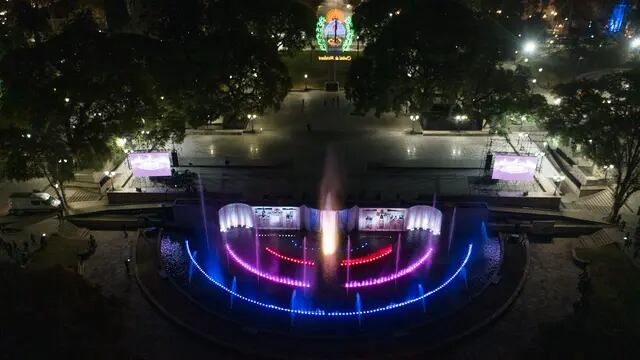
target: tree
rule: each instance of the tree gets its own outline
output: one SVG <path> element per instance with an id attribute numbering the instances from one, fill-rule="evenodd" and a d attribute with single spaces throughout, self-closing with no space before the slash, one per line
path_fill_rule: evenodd
<path id="1" fill-rule="evenodd" d="M 27 0 L 15 0 L 10 2 L 0 2 L 0 58 L 12 49 L 28 46 L 32 46 L 43 41 L 50 35 L 51 29 L 49 25 L 45 9 L 32 6 Z"/>
<path id="2" fill-rule="evenodd" d="M 448 117 L 464 114 L 470 119 L 495 124 L 506 114 L 517 111 L 528 105 L 543 103 L 538 96 L 531 94 L 529 71 L 521 66 L 507 65 L 521 45 L 507 30 L 494 20 L 474 11 L 455 1 L 434 0 L 414 1 L 407 0 L 394 2 L 373 0 L 364 3 L 356 9 L 355 22 L 367 44 L 364 55 L 353 62 L 346 87 L 347 95 L 355 104 L 357 111 L 365 112 L 373 108 L 378 116 L 383 112 L 393 112 L 397 114 L 426 113 L 438 102 L 448 107 Z"/>
<path id="3" fill-rule="evenodd" d="M 192 0 L 177 3 L 172 1 L 165 0 L 141 5 L 145 10 L 138 21 L 146 36 L 156 40 L 149 60 L 154 78 L 158 80 L 160 90 L 176 112 L 176 116 L 183 116 L 196 128 L 220 117 L 224 118 L 224 126 L 230 128 L 246 128 L 248 114 L 260 114 L 269 109 L 278 109 L 290 87 L 290 80 L 287 69 L 280 56 L 282 48 L 288 53 L 298 50 L 307 42 L 314 23 L 313 13 L 309 7 L 300 2 L 292 0 L 245 1 L 229 0 L 216 1 Z"/>
<path id="4" fill-rule="evenodd" d="M 98 31 L 90 13 L 86 11 L 78 14 L 61 33 L 34 47 L 15 50 L 7 55 L 0 64 L 0 76 L 4 82 L 0 126 L 3 147 L 0 151 L 0 169 L 8 179 L 23 180 L 40 177 L 46 178 L 66 207 L 65 183 L 72 180 L 76 169 L 98 168 L 111 158 L 115 149 L 114 138 L 121 136 L 145 136 L 151 139 L 165 137 L 168 130 L 184 134 L 184 126 L 166 126 L 174 123 L 166 115 L 166 107 L 157 93 L 153 78 L 149 77 L 133 46 L 124 46 L 136 43 L 126 35 L 114 37 Z"/>
<path id="5" fill-rule="evenodd" d="M 550 111 L 545 125 L 551 134 L 558 135 L 580 145 L 585 155 L 601 166 L 614 165 L 615 169 L 614 182 L 614 200 L 610 216 L 612 220 L 617 217 L 622 207 L 633 193 L 640 191 L 640 99 L 640 68 L 632 71 L 608 75 L 596 80 L 584 80 L 561 85 L 555 89 L 561 100 L 560 106 Z"/>

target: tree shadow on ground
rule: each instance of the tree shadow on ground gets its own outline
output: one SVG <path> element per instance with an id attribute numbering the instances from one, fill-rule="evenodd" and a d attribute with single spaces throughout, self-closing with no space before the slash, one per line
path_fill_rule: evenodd
<path id="1" fill-rule="evenodd" d="M 120 344 L 123 328 L 123 304 L 112 298 L 105 298 L 101 293 L 99 288 L 91 286 L 79 276 L 58 266 L 44 270 L 26 270 L 11 264 L 0 264 L 0 283 L 3 289 L 0 303 L 0 348 L 4 359 L 41 359 L 45 358 L 60 359 L 119 359 L 128 358 L 125 351 Z"/>
<path id="2" fill-rule="evenodd" d="M 528 349 L 522 353 L 522 358 L 532 359 L 547 358 L 579 359 L 606 358 L 618 359 L 637 358 L 640 354 L 640 306 L 640 275 L 615 243 L 601 248 L 593 249 L 577 249 L 577 254 L 580 258 L 590 261 L 588 268 L 591 280 L 584 291 L 582 303 L 573 305 L 576 309 L 573 315 L 560 321 L 543 325 L 536 336 L 535 349 Z"/>

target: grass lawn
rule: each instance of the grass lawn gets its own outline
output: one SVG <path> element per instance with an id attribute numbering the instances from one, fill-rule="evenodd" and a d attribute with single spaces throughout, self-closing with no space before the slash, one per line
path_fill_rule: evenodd
<path id="1" fill-rule="evenodd" d="M 328 55 L 320 51 L 303 51 L 292 57 L 284 57 L 283 59 L 289 70 L 293 85 L 293 89 L 304 89 L 305 85 L 304 73 L 309 75 L 307 82 L 309 88 L 324 88 L 325 82 L 333 80 L 334 72 L 334 61 L 319 61 L 318 56 Z M 336 78 L 342 87 L 346 80 L 351 62 L 343 61 L 335 61 L 335 72 Z M 357 56 L 357 52 L 346 52 L 340 55 L 355 57 Z"/>
<path id="2" fill-rule="evenodd" d="M 591 277 L 591 283 L 587 295 L 586 307 L 583 314 L 576 314 L 557 323 L 548 324 L 539 334 L 540 348 L 528 353 L 526 357 L 530 358 L 544 356 L 551 358 L 581 359 L 602 358 L 619 359 L 640 358 L 640 274 L 615 244 L 596 249 L 578 249 L 576 255 L 591 262 L 588 267 Z"/>

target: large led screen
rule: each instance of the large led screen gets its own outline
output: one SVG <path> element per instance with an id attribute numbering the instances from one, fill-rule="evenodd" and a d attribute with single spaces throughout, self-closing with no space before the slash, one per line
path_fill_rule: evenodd
<path id="1" fill-rule="evenodd" d="M 154 152 L 152 153 L 133 153 L 129 154 L 129 160 L 134 176 L 139 177 L 162 176 L 171 176 L 171 169 L 170 154 L 167 152 Z"/>
<path id="2" fill-rule="evenodd" d="M 406 217 L 406 209 L 393 209 L 371 208 L 361 208 L 359 211 L 359 229 L 362 231 L 403 231 Z"/>
<path id="3" fill-rule="evenodd" d="M 258 229 L 285 230 L 298 230 L 300 227 L 299 207 L 253 207 L 256 224 Z"/>
<path id="4" fill-rule="evenodd" d="M 502 180 L 527 181 L 533 181 L 538 159 L 534 156 L 499 155 L 496 155 L 492 177 L 493 179 Z"/>

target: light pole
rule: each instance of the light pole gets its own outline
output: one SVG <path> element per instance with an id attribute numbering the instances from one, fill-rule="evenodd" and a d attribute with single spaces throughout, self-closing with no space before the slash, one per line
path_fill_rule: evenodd
<path id="1" fill-rule="evenodd" d="M 555 188 L 554 195 L 555 197 L 558 193 L 558 191 L 559 185 L 567 178 L 563 175 L 557 175 L 553 177 L 553 179 L 556 185 Z"/>
<path id="2" fill-rule="evenodd" d="M 305 73 L 304 76 L 305 85 L 305 89 L 303 90 L 308 91 L 308 74 Z"/>
<path id="3" fill-rule="evenodd" d="M 113 191 L 116 189 L 114 188 L 113 175 L 114 177 L 116 173 L 112 171 L 104 171 L 105 176 L 109 178 L 111 185 L 111 190 Z"/>
<path id="4" fill-rule="evenodd" d="M 248 114 L 247 117 L 251 123 L 251 131 L 252 133 L 255 132 L 254 127 L 257 116 L 256 114 Z"/>
<path id="5" fill-rule="evenodd" d="M 605 171 L 605 175 L 604 179 L 606 183 L 608 176 L 608 172 L 613 169 L 614 169 L 614 165 L 610 164 L 612 165 L 606 165 L 603 167 Z"/>
<path id="6" fill-rule="evenodd" d="M 546 153 L 542 151 L 536 153 L 536 157 L 538 157 L 538 163 L 536 171 L 539 173 L 541 171 L 543 160 L 546 155 Z"/>
<path id="7" fill-rule="evenodd" d="M 414 134 L 415 132 L 415 124 L 418 119 L 419 121 L 420 116 L 418 115 L 410 115 L 410 117 L 409 117 L 412 123 L 412 127 L 411 134 Z"/>

